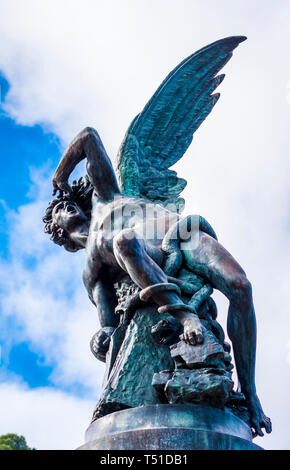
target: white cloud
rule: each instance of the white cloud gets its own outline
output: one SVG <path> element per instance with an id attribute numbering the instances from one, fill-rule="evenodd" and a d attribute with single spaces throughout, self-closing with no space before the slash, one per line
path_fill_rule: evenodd
<path id="1" fill-rule="evenodd" d="M 1 416 L 0 427 L 0 435 L 10 433 L 16 433 L 20 435 L 24 435 L 30 447 L 34 447 L 39 450 L 71 450 L 75 449 L 84 443 L 84 433 L 89 423 L 94 405 L 93 401 L 77 398 L 52 388 L 39 388 L 31 390 L 21 384 L 10 382 L 12 383 L 0 384 L 0 412 Z"/>
<path id="2" fill-rule="evenodd" d="M 227 77 L 221 87 L 222 97 L 212 114 L 199 130 L 187 155 L 177 166 L 181 176 L 186 176 L 189 183 L 185 192 L 187 212 L 201 212 L 214 226 L 221 241 L 245 268 L 254 287 L 258 327 L 257 384 L 262 403 L 274 422 L 274 433 L 261 441 L 261 445 L 269 448 L 290 447 L 286 432 L 290 416 L 287 393 L 290 383 L 290 369 L 287 360 L 287 346 L 289 339 L 288 289 L 289 269 L 289 155 L 289 108 L 287 84 L 290 76 L 290 66 L 287 60 L 289 39 L 289 1 L 213 1 L 170 0 L 76 1 L 11 1 L 2 5 L 0 24 L 0 65 L 11 84 L 11 90 L 7 98 L 6 109 L 21 124 L 32 124 L 39 122 L 56 132 L 66 144 L 84 125 L 92 125 L 98 129 L 110 154 L 114 155 L 130 121 L 146 102 L 169 70 L 194 50 L 216 39 L 233 34 L 245 34 L 250 39 L 239 47 L 225 70 Z M 55 380 L 71 381 L 77 373 L 90 386 L 97 379 L 96 366 L 84 347 L 77 351 L 74 347 L 80 336 L 84 345 L 95 328 L 94 312 L 80 286 L 81 255 L 67 254 L 57 247 L 48 249 L 39 218 L 45 200 L 48 196 L 48 189 L 46 194 L 37 195 L 33 203 L 20 209 L 21 214 L 13 218 L 14 233 L 12 239 L 15 255 L 10 270 L 14 281 L 6 279 L 7 293 L 6 313 L 14 312 L 21 321 L 26 335 L 49 354 L 58 354 L 59 366 Z M 34 271 L 25 270 L 24 259 L 36 250 L 37 264 Z M 75 291 L 69 300 L 61 295 L 72 281 Z M 220 301 L 221 317 L 225 319 L 225 303 Z M 56 338 L 58 347 L 55 353 L 49 351 Z"/>
<path id="3" fill-rule="evenodd" d="M 84 253 L 71 254 L 51 243 L 47 235 L 43 233 L 43 223 L 41 219 L 47 204 L 49 184 L 43 180 L 41 173 L 37 172 L 34 176 L 37 180 L 35 187 L 36 200 L 19 208 L 17 213 L 7 213 L 11 231 L 10 246 L 10 260 L 0 266 L 0 271 L 2 291 L 0 299 L 4 316 L 3 322 L 12 315 L 15 323 L 20 326 L 16 334 L 11 331 L 3 348 L 3 355 L 11 342 L 29 341 L 35 351 L 44 354 L 48 363 L 56 362 L 56 367 L 51 378 L 56 384 L 64 386 L 82 384 L 96 394 L 100 386 L 103 367 L 92 355 L 89 348 L 89 340 L 99 327 L 96 310 L 89 301 L 81 280 L 81 274 L 84 261 Z"/>

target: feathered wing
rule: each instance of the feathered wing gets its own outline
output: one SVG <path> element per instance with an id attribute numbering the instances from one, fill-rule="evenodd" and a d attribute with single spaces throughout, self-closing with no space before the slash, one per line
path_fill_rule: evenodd
<path id="1" fill-rule="evenodd" d="M 224 75 L 216 75 L 232 56 L 232 51 L 246 38 L 242 36 L 235 36 L 219 40 L 199 50 L 181 62 L 165 79 L 140 114 L 136 116 L 129 128 L 121 145 L 116 162 L 116 172 L 121 189 L 125 195 L 137 197 L 144 197 L 163 204 L 174 203 L 180 212 L 183 208 L 184 200 L 178 197 L 188 183 L 183 179 L 178 177 L 175 171 L 168 169 L 181 158 L 191 143 L 194 133 L 213 108 L 219 97 L 219 93 L 213 94 L 217 86 L 222 82 Z"/>

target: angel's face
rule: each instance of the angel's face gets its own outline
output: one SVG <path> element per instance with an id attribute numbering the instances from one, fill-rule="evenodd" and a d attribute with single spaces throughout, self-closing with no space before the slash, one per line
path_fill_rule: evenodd
<path id="1" fill-rule="evenodd" d="M 52 218 L 55 222 L 55 223 L 68 232 L 76 228 L 84 223 L 87 219 L 83 211 L 74 202 L 70 201 L 60 201 L 54 208 L 52 214 Z"/>

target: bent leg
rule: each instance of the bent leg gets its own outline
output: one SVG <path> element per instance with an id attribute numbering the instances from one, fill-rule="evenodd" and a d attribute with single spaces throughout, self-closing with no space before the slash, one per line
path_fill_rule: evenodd
<path id="1" fill-rule="evenodd" d="M 119 264 L 129 275 L 132 280 L 142 289 L 157 284 L 168 282 L 167 277 L 162 270 L 148 254 L 146 251 L 146 246 L 143 239 L 138 238 L 133 229 L 124 229 L 114 238 L 113 247 L 115 257 Z M 184 310 L 182 309 L 171 312 L 174 317 L 181 322 L 184 327 L 184 336 L 186 341 L 192 344 L 199 343 L 203 341 L 202 330 L 202 326 L 198 317 L 189 311 L 184 303 Z M 177 304 L 183 304 L 178 294 L 170 290 L 157 292 L 152 294 L 153 299 L 159 306 Z"/>
<path id="2" fill-rule="evenodd" d="M 198 245 L 192 249 L 189 242 L 183 244 L 184 251 L 183 252 L 186 265 L 188 269 L 203 276 L 208 279 L 212 286 L 220 291 L 228 298 L 230 302 L 227 325 L 229 336 L 232 342 L 239 381 L 240 381 L 242 391 L 246 396 L 252 416 L 253 426 L 259 435 L 263 435 L 260 427 L 264 426 L 267 432 L 271 432 L 271 425 L 269 420 L 264 414 L 256 394 L 255 383 L 256 326 L 256 321 L 253 303 L 251 285 L 247 278 L 245 273 L 241 267 L 226 249 L 214 239 L 201 231 Z"/>

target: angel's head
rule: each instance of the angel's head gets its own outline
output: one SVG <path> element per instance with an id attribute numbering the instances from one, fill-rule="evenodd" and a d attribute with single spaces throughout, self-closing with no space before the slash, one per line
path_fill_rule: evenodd
<path id="1" fill-rule="evenodd" d="M 92 187 L 87 178 L 82 178 L 78 181 L 74 181 L 72 185 L 72 191 L 70 195 L 58 197 L 51 201 L 47 207 L 43 221 L 45 224 L 44 232 L 51 234 L 51 240 L 58 245 L 63 246 L 67 251 L 74 252 L 84 247 L 84 241 L 87 236 L 88 228 L 90 219 Z"/>

